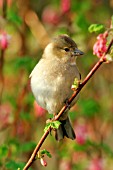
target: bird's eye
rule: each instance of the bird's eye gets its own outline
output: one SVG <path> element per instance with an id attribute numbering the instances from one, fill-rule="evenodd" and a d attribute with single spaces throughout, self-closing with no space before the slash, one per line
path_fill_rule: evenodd
<path id="1" fill-rule="evenodd" d="M 66 47 L 66 48 L 63 49 L 67 52 L 71 51 L 70 50 L 70 49 Z"/>

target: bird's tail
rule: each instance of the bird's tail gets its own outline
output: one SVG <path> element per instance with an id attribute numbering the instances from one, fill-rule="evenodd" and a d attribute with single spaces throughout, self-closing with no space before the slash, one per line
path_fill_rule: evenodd
<path id="1" fill-rule="evenodd" d="M 73 141 L 76 137 L 75 133 L 71 125 L 71 123 L 69 119 L 69 117 L 68 117 L 64 120 L 60 120 L 61 124 L 57 130 L 56 131 L 55 137 L 57 141 L 58 139 L 58 141 L 64 138 L 65 135 L 66 137 L 72 139 Z"/>

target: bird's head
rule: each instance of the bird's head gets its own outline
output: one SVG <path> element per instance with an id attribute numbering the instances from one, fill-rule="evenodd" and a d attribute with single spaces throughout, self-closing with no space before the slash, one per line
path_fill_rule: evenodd
<path id="1" fill-rule="evenodd" d="M 45 49 L 45 52 L 46 56 L 54 58 L 52 57 L 56 57 L 65 61 L 72 61 L 74 58 L 74 61 L 76 57 L 85 54 L 82 51 L 77 48 L 77 45 L 68 35 L 64 34 L 62 35 L 60 35 L 52 40 L 53 41 L 49 44 L 48 45 Z"/>

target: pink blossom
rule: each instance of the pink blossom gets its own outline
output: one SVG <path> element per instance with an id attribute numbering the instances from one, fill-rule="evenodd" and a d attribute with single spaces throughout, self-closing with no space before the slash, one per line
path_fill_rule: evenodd
<path id="1" fill-rule="evenodd" d="M 98 56 L 99 58 L 102 57 L 103 53 L 105 53 L 107 49 L 107 45 L 106 47 L 108 33 L 106 32 L 103 34 L 99 34 L 97 37 L 97 42 L 94 44 L 93 49 L 93 54 Z"/>
<path id="2" fill-rule="evenodd" d="M 61 10 L 64 14 L 65 13 L 69 12 L 71 4 L 70 0 L 61 0 Z"/>
<path id="3" fill-rule="evenodd" d="M 81 124 L 78 124 L 75 129 L 76 133 L 76 142 L 81 145 L 82 145 L 86 142 L 87 136 L 87 130 L 86 125 L 82 124 L 84 125 Z"/>
<path id="4" fill-rule="evenodd" d="M 43 166 L 47 166 L 47 162 L 42 158 L 40 158 L 41 165 Z"/>
<path id="5" fill-rule="evenodd" d="M 3 32 L 4 33 L 0 34 L 0 46 L 2 50 L 3 50 L 7 49 L 9 42 L 10 37 L 7 33 Z"/>
<path id="6" fill-rule="evenodd" d="M 44 113 L 48 112 L 40 106 L 38 105 L 36 101 L 34 101 L 34 112 L 36 117 L 40 117 L 44 115 L 46 114 Z"/>
<path id="7" fill-rule="evenodd" d="M 103 160 L 99 158 L 94 158 L 96 159 L 93 159 L 90 163 L 88 170 L 103 170 Z"/>
<path id="8" fill-rule="evenodd" d="M 58 11 L 55 10 L 50 7 L 46 7 L 48 8 L 45 8 L 43 12 L 42 17 L 43 22 L 53 25 L 57 25 L 60 21 L 60 17 Z"/>

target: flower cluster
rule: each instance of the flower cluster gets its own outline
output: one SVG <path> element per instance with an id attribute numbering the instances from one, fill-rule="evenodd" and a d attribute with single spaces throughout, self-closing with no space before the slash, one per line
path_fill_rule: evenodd
<path id="1" fill-rule="evenodd" d="M 105 53 L 107 49 L 106 43 L 107 43 L 108 32 L 103 33 L 105 34 L 99 34 L 97 37 L 97 42 L 94 44 L 93 49 L 93 54 L 98 56 L 99 58 L 102 57 L 103 53 Z"/>

